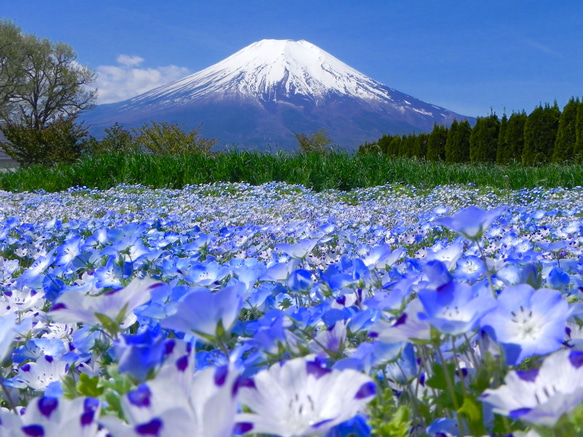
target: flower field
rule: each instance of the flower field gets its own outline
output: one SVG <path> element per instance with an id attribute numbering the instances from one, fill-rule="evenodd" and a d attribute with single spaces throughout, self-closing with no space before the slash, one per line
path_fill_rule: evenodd
<path id="1" fill-rule="evenodd" d="M 555 436 L 580 435 L 583 430 L 583 233 L 583 188 L 503 190 L 447 185 L 423 189 L 397 184 L 347 191 L 312 191 L 300 185 L 271 183 L 255 186 L 239 183 L 215 183 L 174 190 L 123 184 L 105 191 L 76 187 L 63 192 L 0 192 L 0 284 L 1 436 L 199 436 L 264 435 L 393 436 L 502 435 Z"/>

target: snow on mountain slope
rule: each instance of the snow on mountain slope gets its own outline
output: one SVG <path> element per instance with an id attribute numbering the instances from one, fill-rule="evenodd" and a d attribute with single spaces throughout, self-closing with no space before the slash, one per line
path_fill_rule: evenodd
<path id="1" fill-rule="evenodd" d="M 155 100 L 159 102 L 174 103 L 197 99 L 209 95 L 220 95 L 227 96 L 235 94 L 254 96 L 264 101 L 276 101 L 281 98 L 301 95 L 317 102 L 332 94 L 349 96 L 370 100 L 394 100 L 390 93 L 401 94 L 375 81 L 354 69 L 318 47 L 304 40 L 299 41 L 266 39 L 253 43 L 218 63 L 166 86 L 153 90 L 133 99 L 133 103 Z"/>

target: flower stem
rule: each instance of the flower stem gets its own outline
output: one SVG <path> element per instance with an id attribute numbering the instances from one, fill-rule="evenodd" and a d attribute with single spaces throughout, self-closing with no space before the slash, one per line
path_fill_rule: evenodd
<path id="1" fill-rule="evenodd" d="M 460 407 L 457 400 L 454 383 L 451 378 L 451 376 L 449 373 L 447 364 L 440 349 L 439 345 L 437 345 L 436 350 L 442 366 L 444 370 L 444 375 L 446 382 L 452 401 L 455 411 L 455 415 L 458 425 L 460 435 L 465 435 L 465 429 L 462 420 L 457 412 Z"/>

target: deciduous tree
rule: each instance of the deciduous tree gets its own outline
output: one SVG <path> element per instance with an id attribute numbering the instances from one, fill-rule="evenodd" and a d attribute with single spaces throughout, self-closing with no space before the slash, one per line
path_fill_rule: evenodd
<path id="1" fill-rule="evenodd" d="M 96 96 L 96 90 L 91 90 L 87 87 L 94 79 L 94 74 L 90 69 L 79 64 L 75 53 L 69 45 L 62 43 L 57 43 L 31 35 L 22 34 L 16 25 L 0 20 L 0 120 L 3 124 L 20 125 L 39 130 L 43 129 L 49 124 L 64 117 L 71 116 L 91 106 Z"/>

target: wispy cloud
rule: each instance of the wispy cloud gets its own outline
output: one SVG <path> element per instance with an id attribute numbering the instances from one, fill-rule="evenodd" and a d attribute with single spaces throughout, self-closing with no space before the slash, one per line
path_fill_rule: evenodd
<path id="1" fill-rule="evenodd" d="M 97 67 L 96 71 L 97 75 L 96 84 L 98 91 L 97 104 L 111 103 L 128 99 L 157 87 L 181 78 L 191 73 L 186 67 L 181 67 L 174 65 L 162 66 L 155 68 L 141 68 L 140 65 L 144 62 L 144 58 L 134 55 L 121 54 L 117 58 L 118 65 L 104 65 Z"/>
<path id="2" fill-rule="evenodd" d="M 541 43 L 537 41 L 530 39 L 524 39 L 523 41 L 528 45 L 538 50 L 557 58 L 564 58 L 564 56 L 560 53 Z"/>

